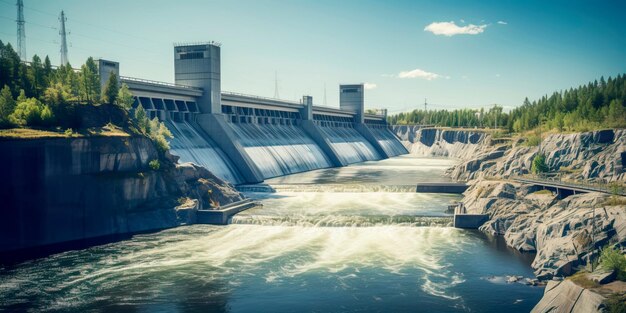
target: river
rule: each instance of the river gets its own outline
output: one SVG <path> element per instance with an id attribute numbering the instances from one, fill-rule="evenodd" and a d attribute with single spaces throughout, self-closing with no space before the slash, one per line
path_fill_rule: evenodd
<path id="1" fill-rule="evenodd" d="M 461 199 L 458 195 L 422 194 L 407 191 L 408 186 L 420 181 L 443 181 L 443 171 L 453 164 L 452 160 L 403 156 L 381 161 L 362 163 L 342 168 L 323 169 L 271 179 L 266 182 L 275 187 L 277 193 L 246 193 L 250 197 L 258 199 L 265 206 L 239 213 L 228 226 L 195 225 L 135 236 L 131 239 L 76 251 L 70 251 L 0 269 L 0 310 L 85 312 L 91 311 L 140 312 L 507 312 L 528 312 L 541 297 L 544 289 L 517 283 L 505 283 L 507 274 L 532 277 L 531 256 L 519 254 L 506 247 L 500 238 L 490 238 L 476 231 L 454 229 L 449 226 L 451 220 L 445 209 L 450 202 Z"/>

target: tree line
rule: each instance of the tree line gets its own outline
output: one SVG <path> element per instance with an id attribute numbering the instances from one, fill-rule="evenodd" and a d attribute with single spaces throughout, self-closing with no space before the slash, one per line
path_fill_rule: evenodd
<path id="1" fill-rule="evenodd" d="M 159 148 L 164 151 L 170 148 L 166 139 L 172 137 L 171 132 L 155 117 L 151 121 L 141 106 L 132 110 L 133 96 L 126 84 L 119 84 L 118 78 L 115 74 L 111 75 L 102 89 L 97 62 L 91 56 L 76 70 L 68 63 L 57 68 L 53 67 L 48 56 L 42 61 L 39 56 L 34 55 L 31 62 L 22 62 L 10 43 L 5 44 L 0 41 L 0 104 L 0 129 L 5 128 L 25 127 L 38 128 L 75 128 L 80 127 L 75 111 L 77 105 L 98 105 L 104 103 L 119 106 L 128 112 L 132 112 L 138 132 L 144 134 L 153 139 Z"/>
<path id="2" fill-rule="evenodd" d="M 496 105 L 488 110 L 480 109 L 432 110 L 415 110 L 411 112 L 393 115 L 388 117 L 388 123 L 393 124 L 430 124 L 438 126 L 459 127 L 494 127 L 503 128 L 510 132 L 522 132 L 535 129 L 539 127 L 550 130 L 567 131 L 585 131 L 603 128 L 621 128 L 626 127 L 626 74 L 621 74 L 614 78 L 610 77 L 606 80 L 603 78 L 578 87 L 554 93 L 531 102 L 526 98 L 521 106 L 514 109 L 507 113 L 502 111 L 502 107 Z"/>

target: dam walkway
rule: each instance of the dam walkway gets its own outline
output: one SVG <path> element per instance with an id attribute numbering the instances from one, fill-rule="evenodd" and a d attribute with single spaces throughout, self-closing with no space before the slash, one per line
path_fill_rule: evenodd
<path id="1" fill-rule="evenodd" d="M 612 191 L 608 185 L 602 184 L 578 183 L 561 181 L 559 178 L 526 177 L 519 176 L 511 177 L 511 180 L 521 183 L 533 185 L 556 191 L 559 196 L 564 197 L 575 194 L 581 193 L 598 192 L 608 194 L 613 194 L 615 193 L 622 196 L 626 196 L 626 192 L 623 190 Z"/>

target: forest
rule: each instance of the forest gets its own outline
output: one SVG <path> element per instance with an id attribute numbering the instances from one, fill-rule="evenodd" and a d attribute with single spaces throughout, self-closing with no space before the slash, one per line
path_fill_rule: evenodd
<path id="1" fill-rule="evenodd" d="M 614 78 L 610 77 L 606 81 L 604 77 L 576 88 L 560 91 L 531 102 L 526 97 L 521 106 L 504 113 L 501 106 L 495 105 L 487 110 L 479 109 L 433 110 L 426 111 L 417 109 L 411 112 L 389 116 L 387 121 L 391 124 L 422 124 L 439 126 L 456 127 L 502 128 L 509 132 L 522 132 L 539 128 L 546 130 L 567 131 L 585 131 L 606 128 L 626 128 L 626 74 L 621 74 Z"/>

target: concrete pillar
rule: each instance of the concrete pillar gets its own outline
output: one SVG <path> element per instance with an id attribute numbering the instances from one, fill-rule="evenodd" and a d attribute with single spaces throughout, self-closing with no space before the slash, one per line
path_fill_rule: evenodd
<path id="1" fill-rule="evenodd" d="M 197 122 L 210 138 L 215 142 L 237 167 L 246 183 L 261 183 L 264 179 L 262 173 L 247 153 L 226 121 L 223 114 L 198 114 L 197 118 Z"/>
<path id="2" fill-rule="evenodd" d="M 303 103 L 303 107 L 301 110 L 301 116 L 302 120 L 313 120 L 313 103 L 312 96 L 307 96 L 306 94 L 303 98 L 302 103 Z"/>
<path id="3" fill-rule="evenodd" d="M 202 96 L 197 99 L 198 108 L 202 113 L 221 114 L 221 84 L 220 45 L 216 43 L 180 45 L 174 46 L 175 82 L 177 84 L 200 88 L 204 91 Z"/>

